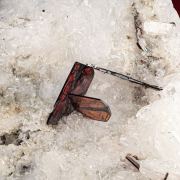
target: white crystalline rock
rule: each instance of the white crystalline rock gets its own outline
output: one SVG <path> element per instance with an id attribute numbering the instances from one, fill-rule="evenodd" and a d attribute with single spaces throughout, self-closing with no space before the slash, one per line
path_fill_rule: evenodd
<path id="1" fill-rule="evenodd" d="M 8 163 L 4 160 L 5 158 L 1 158 L 1 160 L 0 160 L 0 167 L 2 168 L 0 169 L 0 174 L 2 175 L 0 176 L 1 177 L 1 176 L 5 176 L 8 175 L 10 172 L 9 172 L 10 171 L 8 166 Z M 6 157 L 7 158 L 7 157 Z"/>
<path id="2" fill-rule="evenodd" d="M 143 30 L 147 33 L 151 34 L 155 34 L 156 36 L 156 34 L 160 35 L 162 34 L 166 34 L 170 32 L 171 32 L 171 31 L 174 26 L 173 24 L 169 23 L 164 23 L 152 21 L 148 21 L 144 22 L 143 26 Z"/>
<path id="3" fill-rule="evenodd" d="M 163 177 L 164 172 L 168 172 L 170 175 L 170 179 L 180 179 L 180 165 L 179 167 L 180 155 L 179 151 L 180 143 L 180 128 L 179 119 L 180 113 L 179 109 L 180 105 L 180 78 L 177 76 L 172 76 L 168 78 L 169 82 L 165 88 L 162 93 L 162 98 L 139 110 L 134 121 L 129 122 L 128 133 L 122 139 L 123 144 L 126 144 L 128 150 L 128 142 L 133 142 L 136 144 L 131 151 L 134 153 L 139 154 L 140 159 L 144 159 L 141 164 L 141 171 L 145 174 L 147 173 L 149 178 L 153 178 L 154 179 Z"/>
<path id="4" fill-rule="evenodd" d="M 73 180 L 111 179 L 134 180 L 156 180 L 163 179 L 166 173 L 169 173 L 168 180 L 179 179 L 180 145 L 180 125 L 179 121 L 180 113 L 180 61 L 179 57 L 180 43 L 180 25 L 179 18 L 173 7 L 171 0 L 69 0 L 37 0 L 20 0 L 12 1 L 0 0 L 0 7 L 0 179 L 47 180 Z M 87 94 L 89 96 L 100 98 L 109 105 L 112 113 L 111 119 L 107 123 L 92 121 L 75 112 L 61 120 L 57 127 L 46 126 L 48 116 L 72 66 L 75 61 L 105 67 L 118 72 L 127 73 L 138 79 L 163 86 L 164 90 L 159 92 L 141 87 L 108 75 L 95 71 L 95 76 Z M 140 165 L 140 172 L 124 158 L 128 153 L 138 156 Z M 133 10 L 132 5 L 137 11 L 137 20 L 139 27 L 135 27 Z M 138 39 L 140 45 L 142 49 L 137 48 Z"/>
<path id="5" fill-rule="evenodd" d="M 179 18 L 177 22 L 175 16 L 176 15 L 170 17 L 167 15 L 166 22 L 174 21 L 176 25 L 176 29 L 173 24 L 164 24 L 164 17 L 166 16 L 165 12 L 162 17 L 160 8 L 157 13 L 160 13 L 159 19 L 163 20 L 158 22 L 146 21 L 144 23 L 144 30 L 147 34 L 154 35 L 162 36 L 162 42 L 157 42 L 156 47 L 159 46 L 158 53 L 168 59 L 170 72 L 166 76 L 163 81 L 164 86 L 164 90 L 159 94 L 160 99 L 155 101 L 144 107 L 139 110 L 136 115 L 136 119 L 130 119 L 126 127 L 125 133 L 121 137 L 120 141 L 126 150 L 124 151 L 130 153 L 135 154 L 139 157 L 140 161 L 140 172 L 150 179 L 162 179 L 168 171 L 169 174 L 168 179 L 180 179 L 180 169 L 179 165 L 180 155 L 179 151 L 180 145 L 180 125 L 179 121 L 180 113 L 179 109 L 180 105 L 180 89 L 179 68 L 179 49 L 177 53 L 175 52 L 180 48 L 179 41 L 180 43 L 179 34 Z M 168 2 L 161 1 L 161 6 L 167 6 Z M 162 50 L 166 55 L 166 57 L 161 53 Z M 153 5 L 156 7 L 159 1 Z M 155 54 L 158 52 L 154 51 L 151 51 Z M 165 35 L 166 33 L 166 37 L 163 37 Z"/>
<path id="6" fill-rule="evenodd" d="M 45 172 L 43 173 L 48 175 L 47 176 L 43 178 L 48 179 L 57 179 L 61 177 L 61 160 L 59 155 L 57 151 L 49 151 L 51 152 L 44 153 L 39 165 L 42 172 Z M 53 168 L 53 172 L 52 170 Z M 49 168 L 50 167 L 52 168 Z"/>
<path id="7" fill-rule="evenodd" d="M 174 166 L 171 161 L 160 161 L 151 159 L 149 160 L 141 161 L 140 166 L 141 164 L 141 167 L 140 172 L 150 179 L 162 179 L 164 177 L 165 179 L 165 177 L 168 172 L 168 175 L 167 179 L 178 180 L 179 180 L 180 174 L 179 170 L 180 168 L 178 163 L 178 165 L 174 164 Z M 167 173 L 165 173 L 166 171 Z"/>

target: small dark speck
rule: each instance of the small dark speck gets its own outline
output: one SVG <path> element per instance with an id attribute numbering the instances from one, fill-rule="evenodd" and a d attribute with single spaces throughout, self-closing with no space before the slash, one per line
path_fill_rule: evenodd
<path id="1" fill-rule="evenodd" d="M 18 146 L 22 144 L 23 142 L 23 140 L 18 139 L 16 143 L 17 146 L 18 144 Z"/>
<path id="2" fill-rule="evenodd" d="M 169 23 L 173 25 L 176 26 L 176 23 L 174 22 L 171 22 Z"/>
<path id="3" fill-rule="evenodd" d="M 29 139 L 30 139 L 30 135 L 28 133 L 26 138 Z"/>
<path id="4" fill-rule="evenodd" d="M 127 35 L 127 37 L 126 35 L 127 39 L 131 39 L 131 36 Z"/>
<path id="5" fill-rule="evenodd" d="M 30 171 L 31 167 L 31 165 L 23 165 L 20 170 L 20 174 L 25 174 L 25 173 Z"/>
<path id="6" fill-rule="evenodd" d="M 66 17 L 68 18 L 70 16 L 67 15 Z"/>
<path id="7" fill-rule="evenodd" d="M 25 165 L 21 167 L 24 169 L 28 169 L 30 167 Z"/>
<path id="8" fill-rule="evenodd" d="M 10 176 L 14 173 L 12 172 L 11 172 L 7 175 Z"/>
<path id="9" fill-rule="evenodd" d="M 4 91 L 0 92 L 0 96 L 3 97 L 4 96 L 4 92 L 2 92 Z"/>
<path id="10" fill-rule="evenodd" d="M 15 75 L 16 73 L 16 68 L 12 67 L 12 74 Z"/>
<path id="11" fill-rule="evenodd" d="M 42 11 L 43 12 L 45 12 L 44 8 Z"/>

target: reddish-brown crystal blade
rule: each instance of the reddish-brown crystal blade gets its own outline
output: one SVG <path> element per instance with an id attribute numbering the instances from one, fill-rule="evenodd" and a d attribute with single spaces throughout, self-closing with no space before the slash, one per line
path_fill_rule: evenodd
<path id="1" fill-rule="evenodd" d="M 73 94 L 69 95 L 69 96 L 72 101 L 72 103 L 74 107 L 74 109 L 78 111 L 83 114 L 83 115 L 95 120 L 102 121 L 108 121 L 111 115 L 111 112 L 109 107 L 100 99 L 99 99 L 88 97 L 76 95 L 71 95 Z"/>
<path id="2" fill-rule="evenodd" d="M 74 109 L 70 100 L 68 96 L 68 94 L 72 94 L 71 93 L 79 95 L 84 95 L 87 91 L 89 87 L 94 76 L 94 72 L 93 68 L 77 62 L 75 62 L 75 63 L 59 95 L 54 106 L 54 110 L 52 112 L 49 116 L 47 123 L 47 124 L 51 124 L 54 125 L 58 123 L 59 119 L 63 117 L 64 116 L 69 115 Z"/>

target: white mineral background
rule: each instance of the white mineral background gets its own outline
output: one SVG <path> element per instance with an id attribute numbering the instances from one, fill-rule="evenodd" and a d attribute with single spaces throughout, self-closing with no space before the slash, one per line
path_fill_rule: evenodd
<path id="1" fill-rule="evenodd" d="M 166 173 L 169 173 L 168 180 L 180 180 L 180 174 L 180 58 L 180 23 L 179 18 L 170 0 L 0 0 L 0 180 L 91 180 L 164 180 Z M 107 123 L 94 121 L 84 117 L 75 111 L 69 116 L 62 119 L 56 127 L 46 125 L 48 116 L 72 66 L 75 61 L 96 65 L 129 75 L 135 78 L 164 87 L 162 91 L 157 91 L 132 84 L 114 77 L 96 72 L 94 78 L 87 95 L 103 99 L 110 107 L 113 114 Z M 140 165 L 139 172 L 126 158 L 127 153 L 136 156 Z"/>

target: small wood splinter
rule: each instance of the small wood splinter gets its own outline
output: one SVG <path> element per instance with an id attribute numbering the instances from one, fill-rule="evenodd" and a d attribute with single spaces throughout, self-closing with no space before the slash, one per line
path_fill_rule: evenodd
<path id="1" fill-rule="evenodd" d="M 139 170 L 140 169 L 140 165 L 137 161 L 136 158 L 129 154 L 126 156 L 126 158 L 133 166 L 134 164 L 134 168 L 135 167 Z"/>

